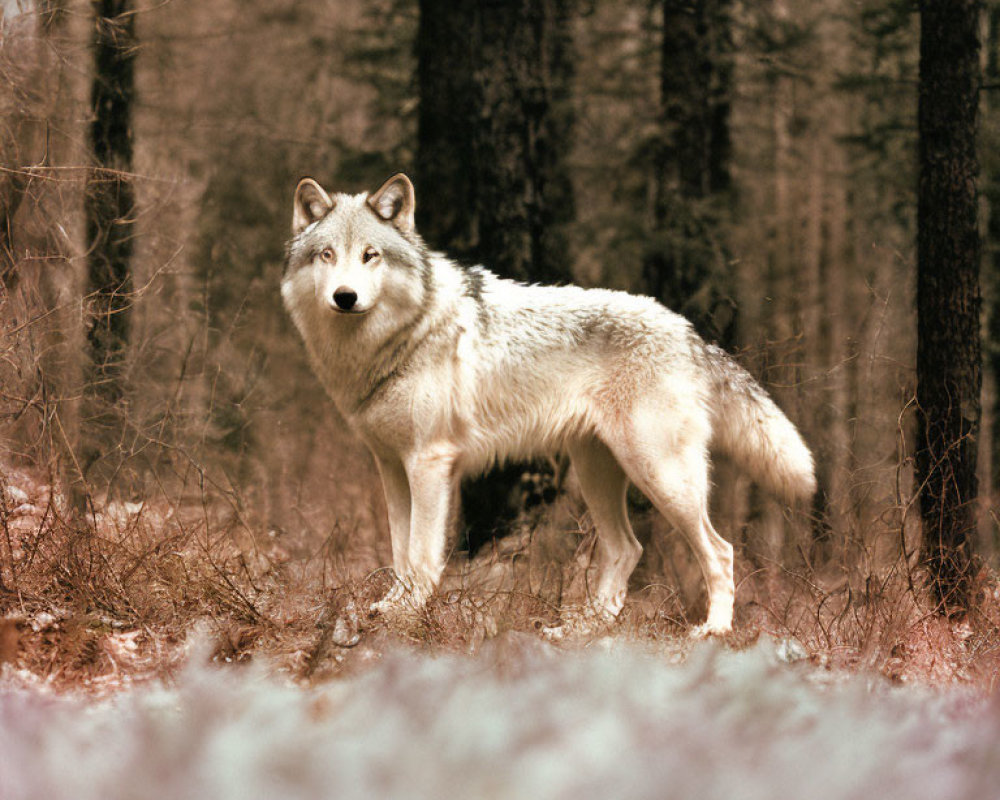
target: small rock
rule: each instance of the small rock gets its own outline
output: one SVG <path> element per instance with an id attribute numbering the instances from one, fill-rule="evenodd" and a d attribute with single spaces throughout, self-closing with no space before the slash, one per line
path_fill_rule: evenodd
<path id="1" fill-rule="evenodd" d="M 59 619 L 53 614 L 46 612 L 40 612 L 34 616 L 30 623 L 32 630 L 37 633 L 45 630 L 53 626 Z"/>
<path id="2" fill-rule="evenodd" d="M 354 602 L 352 601 L 347 604 L 343 615 L 339 616 L 335 622 L 331 636 L 331 641 L 339 647 L 354 647 L 360 641 L 359 620 Z"/>
<path id="3" fill-rule="evenodd" d="M 345 618 L 339 617 L 336 622 L 330 639 L 338 646 L 343 647 L 354 647 L 360 640 L 360 635 L 356 629 L 352 627 Z"/>
<path id="4" fill-rule="evenodd" d="M 775 644 L 775 653 L 780 660 L 786 663 L 792 663 L 803 660 L 808 658 L 808 654 L 804 647 L 796 640 L 791 638 L 778 640 Z"/>

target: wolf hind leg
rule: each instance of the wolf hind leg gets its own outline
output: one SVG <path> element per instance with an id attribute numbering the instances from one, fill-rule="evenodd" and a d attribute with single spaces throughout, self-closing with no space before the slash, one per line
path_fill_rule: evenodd
<path id="1" fill-rule="evenodd" d="M 575 444 L 569 450 L 581 489 L 597 533 L 598 572 L 595 590 L 589 600 L 599 615 L 616 617 L 623 608 L 626 596 L 628 579 L 641 557 L 642 549 L 631 528 L 628 517 L 626 498 L 628 478 L 620 465 L 606 445 L 595 437 Z"/>
<path id="2" fill-rule="evenodd" d="M 648 441 L 638 446 L 629 446 L 627 440 L 617 445 L 615 452 L 628 475 L 671 524 L 679 530 L 693 551 L 707 585 L 708 597 L 708 614 L 705 622 L 691 632 L 696 636 L 728 633 L 732 628 L 735 585 L 734 581 L 732 545 L 716 532 L 708 516 L 708 451 L 696 441 L 684 442 L 676 452 L 666 452 L 667 447 L 651 450 Z"/>
<path id="3" fill-rule="evenodd" d="M 543 636 L 554 641 L 600 633 L 607 629 L 621 611 L 626 597 L 628 579 L 641 557 L 642 549 L 629 524 L 626 501 L 627 476 L 607 446 L 597 438 L 575 442 L 567 449 L 597 534 L 597 575 L 593 590 L 582 607 L 571 606 L 560 609 L 560 624 L 542 629 Z"/>

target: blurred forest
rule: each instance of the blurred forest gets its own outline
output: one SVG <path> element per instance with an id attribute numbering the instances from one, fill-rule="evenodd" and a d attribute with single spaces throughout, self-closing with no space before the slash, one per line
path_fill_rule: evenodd
<path id="1" fill-rule="evenodd" d="M 418 227 L 431 247 L 519 278 L 621 288 L 657 296 L 733 353 L 765 383 L 815 452 L 821 489 L 813 508 L 786 512 L 721 464 L 715 475 L 716 524 L 756 570 L 808 566 L 854 584 L 915 554 L 920 531 L 913 476 L 916 336 L 916 158 L 919 19 L 909 0 L 705 0 L 549 0 L 482 4 L 436 0 L 101 0 L 4 0 L 0 27 L 0 480 L 34 476 L 49 485 L 49 519 L 95 519 L 115 508 L 157 507 L 163 519 L 210 516 L 258 542 L 300 554 L 333 547 L 348 569 L 370 570 L 390 562 L 380 483 L 367 454 L 339 420 L 311 372 L 278 294 L 294 186 L 304 174 L 337 191 L 370 191 L 396 171 L 406 171 L 416 184 Z M 1000 42 L 1000 2 L 984 7 L 980 142 L 985 354 L 978 552 L 989 561 L 998 555 L 995 493 L 1000 476 L 1000 305 Z M 102 109 L 116 103 L 123 130 L 101 129 Z M 2 513 L 12 515 L 18 499 L 7 492 Z M 0 582 L 16 585 L 9 565 Z"/>

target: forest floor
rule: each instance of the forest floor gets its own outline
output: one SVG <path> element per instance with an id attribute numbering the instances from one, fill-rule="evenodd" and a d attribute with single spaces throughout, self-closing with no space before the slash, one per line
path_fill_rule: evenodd
<path id="1" fill-rule="evenodd" d="M 687 634 L 700 608 L 662 578 L 663 563 L 641 567 L 621 619 L 601 634 L 552 645 L 540 630 L 558 620 L 559 603 L 585 592 L 592 537 L 552 538 L 531 525 L 469 559 L 455 556 L 445 586 L 422 611 L 389 622 L 369 610 L 391 585 L 388 571 L 372 568 L 340 536 L 310 546 L 276 530 L 254 535 L 235 505 L 106 503 L 83 525 L 68 523 L 48 485 L 37 474 L 9 469 L 0 501 L 0 797 L 133 797 L 123 787 L 152 773 L 145 797 L 498 796 L 616 796 L 615 781 L 633 780 L 636 796 L 857 796 L 890 787 L 889 796 L 972 796 L 1000 776 L 990 745 L 1000 727 L 995 695 L 1000 655 L 1000 582 L 985 569 L 978 579 L 974 612 L 961 621 L 935 615 L 904 568 L 836 581 L 811 573 L 741 566 L 735 632 L 719 641 L 693 642 Z M 929 782 L 911 771 L 902 785 L 895 774 L 922 753 L 937 771 Z M 733 768 L 721 771 L 714 750 L 723 746 Z M 892 742 L 893 756 L 874 759 L 871 752 Z M 812 791 L 818 768 L 828 779 L 822 792 Z M 500 772 L 482 766 L 500 759 Z"/>

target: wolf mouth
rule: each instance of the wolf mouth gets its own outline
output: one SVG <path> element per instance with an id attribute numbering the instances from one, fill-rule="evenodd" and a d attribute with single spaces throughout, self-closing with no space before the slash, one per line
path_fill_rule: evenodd
<path id="1" fill-rule="evenodd" d="M 359 316 L 367 314 L 371 310 L 370 308 L 361 310 L 347 309 L 347 310 L 331 305 L 331 310 L 339 314 L 346 315 L 355 315 Z"/>

